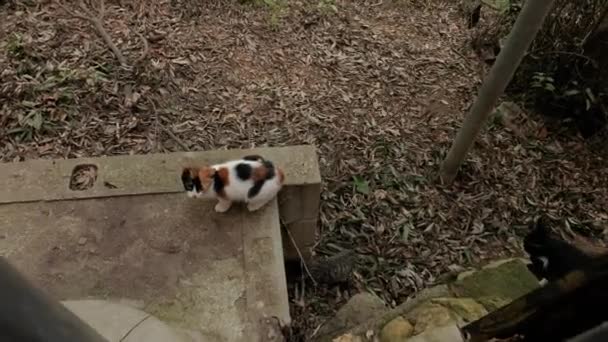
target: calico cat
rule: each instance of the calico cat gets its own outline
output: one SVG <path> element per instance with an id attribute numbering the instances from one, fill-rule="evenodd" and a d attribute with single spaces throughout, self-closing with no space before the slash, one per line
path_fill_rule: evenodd
<path id="1" fill-rule="evenodd" d="M 256 211 L 274 198 L 282 188 L 285 178 L 283 171 L 279 168 L 275 167 L 272 162 L 257 155 L 250 155 L 236 160 L 232 160 L 224 163 L 199 167 L 187 167 L 183 169 L 181 179 L 188 196 L 192 198 L 217 199 L 218 201 L 214 209 L 218 212 L 225 212 L 230 209 L 233 202 L 245 202 L 249 211 Z"/>

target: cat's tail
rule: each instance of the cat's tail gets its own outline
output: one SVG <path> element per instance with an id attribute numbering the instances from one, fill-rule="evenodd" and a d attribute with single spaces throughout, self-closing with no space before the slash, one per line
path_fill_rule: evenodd
<path id="1" fill-rule="evenodd" d="M 244 160 L 251 161 L 264 162 L 265 160 L 262 156 L 258 155 L 248 155 L 241 158 Z"/>

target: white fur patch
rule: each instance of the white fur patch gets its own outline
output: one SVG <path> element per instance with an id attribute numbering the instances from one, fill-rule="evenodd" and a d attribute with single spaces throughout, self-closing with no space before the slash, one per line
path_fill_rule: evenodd
<path id="1" fill-rule="evenodd" d="M 542 256 L 538 258 L 542 263 L 543 265 L 543 269 L 546 270 L 547 270 L 547 269 L 549 265 L 549 261 L 547 257 Z"/>

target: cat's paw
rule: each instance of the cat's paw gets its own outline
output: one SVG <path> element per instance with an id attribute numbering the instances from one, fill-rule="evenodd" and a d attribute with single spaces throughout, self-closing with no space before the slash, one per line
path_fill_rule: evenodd
<path id="1" fill-rule="evenodd" d="M 215 206 L 215 211 L 219 213 L 223 213 L 229 210 L 232 204 L 231 202 L 227 202 L 221 201 L 223 202 L 218 202 Z"/>

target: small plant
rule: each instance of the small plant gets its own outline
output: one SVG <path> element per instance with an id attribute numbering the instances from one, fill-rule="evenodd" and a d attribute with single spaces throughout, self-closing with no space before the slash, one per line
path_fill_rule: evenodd
<path id="1" fill-rule="evenodd" d="M 338 11 L 337 5 L 335 0 L 319 0 L 317 7 L 321 12 L 328 13 L 337 13 Z"/>
<path id="2" fill-rule="evenodd" d="M 45 121 L 42 114 L 42 111 L 36 108 L 32 108 L 25 114 L 22 113 L 18 114 L 18 122 L 19 126 L 8 131 L 7 133 L 10 135 L 15 135 L 19 141 L 27 141 L 32 139 L 35 132 L 39 131 L 43 129 L 45 125 Z M 28 106 L 34 104 L 28 103 L 24 104 Z"/>
<path id="3" fill-rule="evenodd" d="M 539 89 L 539 88 L 550 92 L 555 92 L 555 90 L 554 79 L 550 76 L 546 75 L 545 73 L 539 72 L 535 72 L 532 78 L 531 86 L 534 88 Z"/>
<path id="4" fill-rule="evenodd" d="M 18 33 L 13 33 L 13 34 L 9 36 L 8 41 L 6 47 L 7 53 L 10 57 L 17 58 L 22 58 L 25 54 L 25 46 L 22 38 L 21 35 L 17 34 Z"/>
<path id="5" fill-rule="evenodd" d="M 353 178 L 353 184 L 356 191 L 363 194 L 368 195 L 370 192 L 369 183 L 361 177 L 355 176 Z"/>

